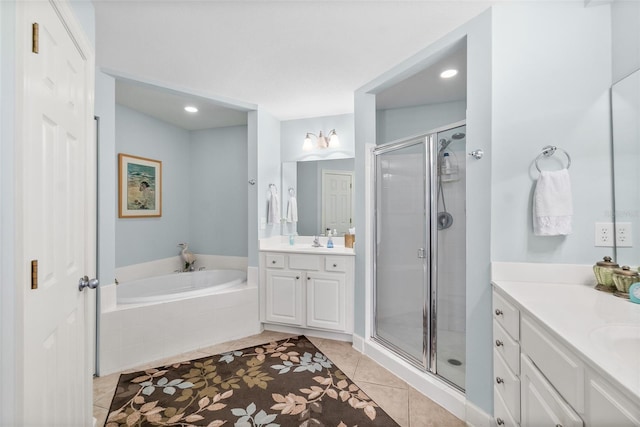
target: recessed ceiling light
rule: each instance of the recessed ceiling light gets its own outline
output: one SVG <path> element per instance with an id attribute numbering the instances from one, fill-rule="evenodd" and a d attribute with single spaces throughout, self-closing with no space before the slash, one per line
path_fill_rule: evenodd
<path id="1" fill-rule="evenodd" d="M 458 74 L 458 70 L 454 69 L 449 69 L 444 71 L 440 74 L 441 79 L 442 78 L 450 78 Z"/>
<path id="2" fill-rule="evenodd" d="M 198 112 L 198 108 L 197 108 L 193 106 L 187 106 L 183 108 L 185 109 L 184 110 L 190 113 L 194 113 Z"/>

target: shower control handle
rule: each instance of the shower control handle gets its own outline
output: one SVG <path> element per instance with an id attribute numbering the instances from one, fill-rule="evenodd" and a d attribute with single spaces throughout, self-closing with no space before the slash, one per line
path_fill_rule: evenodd
<path id="1" fill-rule="evenodd" d="M 504 425 L 504 421 L 500 418 L 497 418 L 496 421 L 497 425 Z"/>
<path id="2" fill-rule="evenodd" d="M 498 316 L 502 315 L 503 314 L 502 310 L 498 309 L 495 310 L 495 315 Z"/>
<path id="3" fill-rule="evenodd" d="M 504 381 L 502 378 L 498 377 L 496 377 L 496 382 L 497 384 L 501 384 L 505 382 Z"/>
<path id="4" fill-rule="evenodd" d="M 478 160 L 482 159 L 484 155 L 484 153 L 482 149 L 478 149 L 474 150 L 467 154 Z"/>
<path id="5" fill-rule="evenodd" d="M 504 345 L 502 341 L 498 340 L 496 340 L 495 343 L 497 347 L 503 346 Z"/>

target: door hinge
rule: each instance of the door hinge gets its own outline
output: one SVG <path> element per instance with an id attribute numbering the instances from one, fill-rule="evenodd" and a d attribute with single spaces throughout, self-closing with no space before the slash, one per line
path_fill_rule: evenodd
<path id="1" fill-rule="evenodd" d="M 38 260 L 32 260 L 31 263 L 31 289 L 35 289 L 34 290 L 38 288 Z"/>
<path id="2" fill-rule="evenodd" d="M 33 23 L 32 26 L 32 52 L 36 54 L 40 53 L 39 52 L 39 24 L 37 23 Z"/>

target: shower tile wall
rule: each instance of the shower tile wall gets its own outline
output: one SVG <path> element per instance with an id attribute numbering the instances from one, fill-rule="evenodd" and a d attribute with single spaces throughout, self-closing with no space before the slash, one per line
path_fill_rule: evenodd
<path id="1" fill-rule="evenodd" d="M 466 154 L 464 141 L 455 141 L 446 150 L 451 153 L 452 160 L 459 168 L 459 179 L 443 183 L 443 190 L 447 210 L 453 217 L 453 223 L 450 228 L 439 231 L 438 240 L 439 274 L 438 299 L 438 329 L 459 332 L 465 332 L 465 321 L 466 243 L 465 239 L 466 233 L 465 191 L 466 173 Z M 440 200 L 439 209 L 443 208 Z"/>

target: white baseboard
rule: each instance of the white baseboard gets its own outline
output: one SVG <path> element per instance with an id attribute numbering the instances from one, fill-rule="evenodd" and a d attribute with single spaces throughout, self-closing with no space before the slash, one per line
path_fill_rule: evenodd
<path id="1" fill-rule="evenodd" d="M 266 330 L 285 333 L 295 334 L 341 341 L 352 342 L 352 335 L 350 334 L 326 331 L 311 329 L 282 325 L 266 323 L 263 323 L 263 329 Z"/>
<path id="2" fill-rule="evenodd" d="M 353 345 L 352 346 L 353 348 L 361 353 L 364 353 L 364 342 L 365 342 L 364 338 L 356 334 L 353 334 L 352 341 Z"/>
<path id="3" fill-rule="evenodd" d="M 475 405 L 467 400 L 465 406 L 465 420 L 468 426 L 473 427 L 495 427 L 492 416 L 486 413 Z"/>

